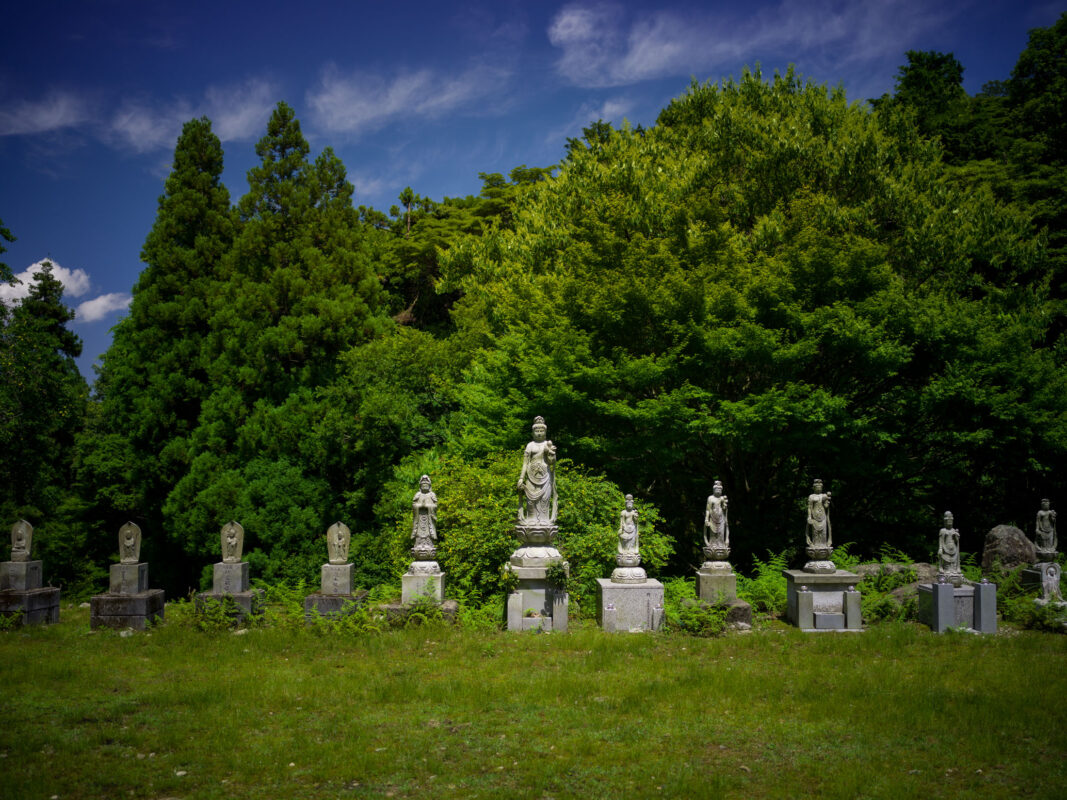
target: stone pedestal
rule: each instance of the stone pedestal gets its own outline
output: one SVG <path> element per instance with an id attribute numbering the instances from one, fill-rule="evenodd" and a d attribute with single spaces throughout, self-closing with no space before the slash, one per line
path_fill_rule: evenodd
<path id="1" fill-rule="evenodd" d="M 996 614 L 996 585 L 984 582 L 979 584 L 962 585 L 958 587 L 947 583 L 919 584 L 918 589 L 918 619 L 939 634 L 951 627 L 972 630 L 980 633 L 995 633 L 997 629 Z"/>
<path id="2" fill-rule="evenodd" d="M 213 587 L 211 592 L 200 593 L 196 597 L 197 610 L 203 609 L 207 603 L 221 603 L 225 597 L 231 597 L 235 605 L 235 621 L 239 622 L 246 617 L 260 613 L 261 595 L 260 590 L 251 590 L 249 580 L 249 565 L 245 562 L 219 562 L 214 565 L 213 574 Z"/>
<path id="3" fill-rule="evenodd" d="M 23 625 L 59 623 L 60 588 L 42 587 L 43 573 L 41 561 L 10 561 L 0 563 L 0 615 L 7 617 L 19 616 Z"/>
<path id="4" fill-rule="evenodd" d="M 662 628 L 664 589 L 662 583 L 654 579 L 648 579 L 640 584 L 620 583 L 607 579 L 598 579 L 598 622 L 603 630 L 610 632 L 623 632 L 654 631 Z"/>
<path id="5" fill-rule="evenodd" d="M 726 569 L 708 569 L 706 563 L 697 573 L 696 593 L 699 598 L 710 604 L 725 603 L 730 603 L 737 600 L 737 580 L 736 575 L 728 564 Z"/>
<path id="6" fill-rule="evenodd" d="M 435 573 L 421 573 L 415 574 L 409 573 L 402 576 L 402 603 L 406 605 L 427 598 L 439 605 L 444 602 L 445 573 L 438 569 Z"/>
<path id="7" fill-rule="evenodd" d="M 90 605 L 90 627 L 94 629 L 105 627 L 115 629 L 131 628 L 144 631 L 150 624 L 163 619 L 165 599 L 163 590 L 152 590 L 148 588 L 148 563 L 120 563 L 111 565 L 110 572 L 109 593 L 92 597 Z"/>
<path id="8" fill-rule="evenodd" d="M 552 544 L 558 529 L 555 525 L 531 525 L 516 525 L 515 533 L 523 544 L 512 555 L 507 567 L 518 579 L 518 588 L 508 596 L 506 608 L 507 629 L 511 631 L 536 630 L 566 632 L 568 628 L 569 596 L 565 589 L 548 584 L 547 573 L 549 565 L 560 562 L 567 571 L 568 566 L 557 549 Z"/>
<path id="9" fill-rule="evenodd" d="M 353 581 L 354 565 L 350 564 L 337 565 L 325 564 L 321 566 L 321 595 L 338 595 L 347 596 L 353 593 Z"/>
<path id="10" fill-rule="evenodd" d="M 861 594 L 855 589 L 861 577 L 845 570 L 836 570 L 828 573 L 813 573 L 802 570 L 782 570 L 787 584 L 787 620 L 804 631 L 824 631 L 829 630 L 862 631 Z"/>
<path id="11" fill-rule="evenodd" d="M 318 593 L 307 596 L 304 603 L 305 620 L 310 623 L 315 616 L 336 619 L 350 614 L 360 609 L 365 603 L 369 592 L 363 591 L 346 594 L 334 594 Z"/>

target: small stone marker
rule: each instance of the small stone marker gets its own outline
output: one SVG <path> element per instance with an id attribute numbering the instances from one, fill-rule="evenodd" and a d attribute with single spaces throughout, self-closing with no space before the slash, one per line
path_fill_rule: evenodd
<path id="1" fill-rule="evenodd" d="M 232 520 L 221 527 L 220 533 L 222 561 L 213 564 L 213 584 L 211 592 L 202 592 L 196 596 L 197 608 L 203 608 L 205 603 L 220 603 L 226 597 L 231 597 L 236 607 L 236 621 L 240 621 L 249 615 L 258 613 L 261 599 L 261 591 L 250 589 L 249 566 L 242 558 L 245 531 L 238 522 Z"/>
<path id="2" fill-rule="evenodd" d="M 19 520 L 11 527 L 11 560 L 0 563 L 0 615 L 7 617 L 18 616 L 23 625 L 57 623 L 59 619 L 60 588 L 43 586 L 43 566 L 41 560 L 31 560 L 33 528 L 26 520 Z"/>
<path id="3" fill-rule="evenodd" d="M 337 618 L 353 612 L 359 608 L 367 596 L 367 592 L 353 593 L 353 564 L 349 563 L 349 555 L 351 532 L 347 525 L 339 521 L 332 524 L 326 532 L 328 562 L 321 567 L 321 588 L 319 593 L 311 594 L 304 599 L 305 620 L 310 623 L 316 614 L 324 617 Z"/>
<path id="4" fill-rule="evenodd" d="M 134 522 L 127 522 L 119 530 L 119 545 L 120 563 L 110 565 L 109 593 L 91 597 L 90 629 L 102 627 L 117 629 L 131 628 L 142 631 L 150 624 L 164 617 L 165 598 L 163 590 L 150 590 L 148 584 L 148 564 L 139 561 L 142 536 L 141 529 Z"/>

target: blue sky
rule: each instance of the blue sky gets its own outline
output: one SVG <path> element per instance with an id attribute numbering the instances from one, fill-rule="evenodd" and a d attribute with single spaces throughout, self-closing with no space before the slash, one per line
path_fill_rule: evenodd
<path id="1" fill-rule="evenodd" d="M 457 2 L 292 2 L 87 1 L 16 3 L 5 10 L 5 42 L 0 58 L 0 217 L 18 239 L 0 258 L 19 274 L 46 257 L 58 263 L 66 300 L 79 314 L 72 327 L 86 342 L 81 371 L 92 380 L 92 363 L 106 348 L 141 268 L 139 252 L 153 221 L 177 135 L 184 121 L 206 113 L 225 146 L 225 181 L 234 202 L 247 190 L 245 173 L 257 161 L 253 150 L 274 105 L 283 99 L 295 108 L 314 154 L 331 145 L 344 162 L 356 190 L 356 202 L 387 210 L 405 186 L 434 199 L 478 192 L 478 172 L 507 172 L 516 165 L 547 166 L 560 160 L 566 139 L 597 118 L 651 125 L 666 102 L 684 91 L 691 78 L 718 80 L 759 62 L 767 74 L 793 63 L 804 76 L 820 83 L 844 85 L 850 99 L 861 100 L 889 92 L 907 49 L 952 51 L 964 66 L 965 89 L 976 93 L 986 81 L 1007 78 L 1032 28 L 1052 25 L 1065 3 L 988 0 L 754 0 L 747 2 L 543 2 L 539 0 L 476 0 Z M 14 301 L 17 291 L 0 287 L 0 300 Z"/>

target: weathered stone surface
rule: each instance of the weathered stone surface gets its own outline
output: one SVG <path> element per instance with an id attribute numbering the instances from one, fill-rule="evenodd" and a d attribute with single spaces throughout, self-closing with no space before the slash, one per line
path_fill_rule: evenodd
<path id="1" fill-rule="evenodd" d="M 0 591 L 8 590 L 17 591 L 29 591 L 42 588 L 43 578 L 42 561 L 10 561 L 0 563 Z"/>
<path id="2" fill-rule="evenodd" d="M 305 598 L 304 608 L 306 621 L 310 622 L 316 613 L 322 617 L 337 619 L 355 612 L 365 604 L 368 593 L 365 590 L 344 595 L 319 593 L 310 595 Z"/>
<path id="3" fill-rule="evenodd" d="M 939 530 L 938 561 L 938 580 L 951 583 L 955 586 L 961 586 L 964 580 L 960 566 L 959 531 L 954 528 L 954 515 L 950 512 L 944 512 L 944 526 Z"/>
<path id="4" fill-rule="evenodd" d="M 998 560 L 1002 567 L 1006 569 L 1012 569 L 1021 565 L 1034 563 L 1036 559 L 1036 553 L 1034 545 L 1018 527 L 1007 525 L 998 525 L 988 532 L 985 539 L 982 562 L 982 566 L 985 571 L 992 568 Z"/>
<path id="5" fill-rule="evenodd" d="M 843 570 L 836 570 L 832 573 L 820 574 L 806 572 L 802 570 L 783 570 L 787 591 L 787 620 L 803 630 L 828 630 L 832 628 L 817 628 L 815 614 L 844 614 L 844 630 L 855 631 L 862 630 L 862 619 L 860 609 L 860 592 L 856 590 L 861 577 L 855 573 Z"/>
<path id="6" fill-rule="evenodd" d="M 854 572 L 862 578 L 875 576 L 884 571 L 886 575 L 895 575 L 910 569 L 915 572 L 915 583 L 926 583 L 937 582 L 937 569 L 935 565 L 923 561 L 910 564 L 896 563 L 884 563 L 862 564 L 855 567 Z"/>
<path id="7" fill-rule="evenodd" d="M 19 520 L 11 527 L 11 541 L 12 539 L 10 560 L 13 562 L 25 562 L 30 560 L 32 545 L 32 540 L 33 528 L 26 520 Z"/>
<path id="8" fill-rule="evenodd" d="M 353 593 L 353 582 L 354 564 L 324 564 L 321 569 L 321 595 L 338 595 L 347 596 Z"/>
<path id="9" fill-rule="evenodd" d="M 220 595 L 227 594 L 238 594 L 248 592 L 250 587 L 249 578 L 249 566 L 247 562 L 230 563 L 226 562 L 219 562 L 214 565 L 213 574 L 213 586 L 212 593 Z"/>
<path id="10" fill-rule="evenodd" d="M 597 579 L 599 589 L 598 622 L 607 631 L 611 625 L 615 631 L 640 631 L 655 630 L 662 622 L 662 613 L 664 593 L 663 583 L 654 579 L 647 579 L 643 584 L 621 584 L 608 579 Z M 613 607 L 614 614 L 609 614 L 606 626 L 604 612 L 609 606 Z"/>
<path id="11" fill-rule="evenodd" d="M 432 602 L 440 604 L 444 601 L 445 581 L 445 575 L 442 571 L 437 574 L 406 574 L 402 576 L 402 602 L 407 605 L 428 597 Z"/>
<path id="12" fill-rule="evenodd" d="M 109 593 L 115 595 L 133 595 L 149 591 L 148 578 L 148 563 L 120 563 L 110 565 Z"/>
<path id="13" fill-rule="evenodd" d="M 729 603 L 737 599 L 736 589 L 737 583 L 737 577 L 732 571 L 726 572 L 707 570 L 703 568 L 697 572 L 696 592 L 698 597 L 706 602 L 713 604 L 721 602 Z"/>
<path id="14" fill-rule="evenodd" d="M 120 528 L 119 535 L 119 541 L 120 563 L 125 564 L 138 564 L 142 537 L 142 532 L 138 525 L 132 522 L 128 522 Z"/>
<path id="15" fill-rule="evenodd" d="M 159 589 L 146 591 L 136 594 L 110 594 L 91 597 L 90 625 L 92 629 L 103 627 L 115 629 L 132 628 L 136 630 L 143 630 L 151 623 L 163 619 L 165 605 L 164 590 Z"/>
<path id="16" fill-rule="evenodd" d="M 22 591 L 0 591 L 0 615 L 7 617 L 19 614 L 23 625 L 59 623 L 60 588 L 45 587 Z"/>
<path id="17" fill-rule="evenodd" d="M 378 605 L 377 608 L 391 625 L 404 624 L 416 609 L 411 606 L 400 603 Z M 458 618 L 458 603 L 454 600 L 445 600 L 440 606 L 442 617 L 446 622 L 455 623 Z"/>
<path id="18" fill-rule="evenodd" d="M 240 563 L 242 558 L 244 534 L 243 526 L 232 520 L 221 528 L 221 549 L 223 557 L 223 563 L 232 564 Z"/>

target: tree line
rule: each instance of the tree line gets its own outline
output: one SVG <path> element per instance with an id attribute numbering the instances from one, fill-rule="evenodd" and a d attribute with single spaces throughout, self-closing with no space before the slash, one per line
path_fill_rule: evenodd
<path id="1" fill-rule="evenodd" d="M 884 543 L 925 558 L 941 511 L 953 509 L 972 551 L 992 524 L 1030 520 L 1041 497 L 1062 492 L 1067 453 L 1065 130 L 1067 126 L 1067 14 L 1050 28 L 1035 30 L 1010 77 L 970 97 L 962 88 L 963 68 L 950 53 L 908 52 L 893 94 L 863 104 L 788 72 L 690 85 L 647 129 L 596 122 L 568 144 L 561 164 L 482 175 L 479 195 L 435 201 L 405 189 L 388 213 L 355 204 L 344 166 L 329 147 L 313 158 L 292 108 L 278 104 L 258 145 L 246 192 L 235 204 L 222 182 L 223 150 L 206 117 L 185 123 L 141 258 L 145 265 L 90 393 L 72 361 L 81 351 L 58 280 L 39 272 L 26 300 L 0 314 L 0 516 L 33 521 L 49 573 L 77 594 L 98 586 L 116 552 L 115 533 L 128 518 L 142 526 L 153 573 L 172 594 L 188 591 L 218 555 L 218 527 L 233 517 L 247 528 L 253 573 L 269 580 L 313 580 L 325 558 L 324 531 L 336 519 L 352 527 L 357 580 L 363 587 L 395 582 L 405 564 L 411 497 L 421 473 L 430 473 L 440 499 L 441 559 L 461 597 L 478 603 L 494 596 L 508 552 L 519 456 L 534 415 L 543 415 L 560 450 L 561 540 L 580 598 L 609 567 L 623 493 L 637 497 L 649 571 L 684 575 L 697 564 L 704 500 L 717 478 L 730 496 L 735 564 L 798 544 L 804 497 L 816 476 L 835 494 L 835 540 L 874 554 Z"/>

